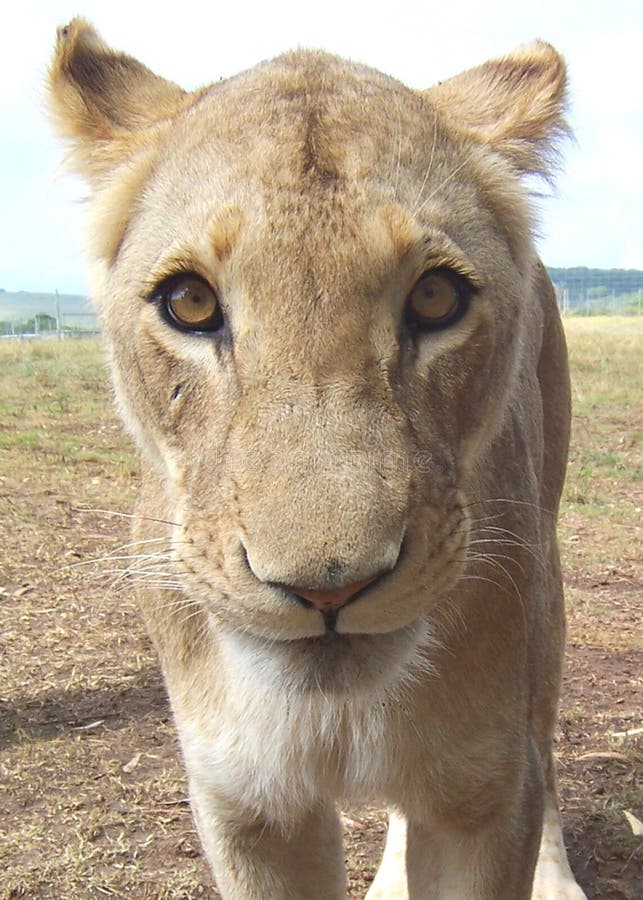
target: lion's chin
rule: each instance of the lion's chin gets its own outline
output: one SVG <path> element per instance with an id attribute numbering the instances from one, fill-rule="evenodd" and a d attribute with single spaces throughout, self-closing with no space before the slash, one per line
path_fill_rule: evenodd
<path id="1" fill-rule="evenodd" d="M 419 621 L 398 630 L 382 634 L 341 634 L 329 632 L 319 636 L 285 640 L 271 640 L 246 632 L 229 632 L 223 638 L 224 658 L 234 672 L 264 687 L 292 693 L 341 697 L 378 696 L 416 678 L 420 671 L 431 670 L 430 649 L 434 644 L 426 621 Z"/>

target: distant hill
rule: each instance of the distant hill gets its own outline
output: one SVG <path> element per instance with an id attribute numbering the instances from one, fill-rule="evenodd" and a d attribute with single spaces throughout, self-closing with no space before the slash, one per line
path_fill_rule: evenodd
<path id="1" fill-rule="evenodd" d="M 43 313 L 55 315 L 56 301 L 56 295 L 48 293 L 14 292 L 0 291 L 0 320 L 17 320 L 31 317 L 39 313 Z M 89 299 L 81 295 L 69 294 L 60 294 L 58 298 L 61 309 L 71 314 L 86 313 L 92 311 Z"/>

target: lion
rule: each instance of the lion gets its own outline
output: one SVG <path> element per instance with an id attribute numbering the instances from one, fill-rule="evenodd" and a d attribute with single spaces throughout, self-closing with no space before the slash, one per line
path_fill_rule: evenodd
<path id="1" fill-rule="evenodd" d="M 141 543 L 139 605 L 161 662 L 185 763 L 194 818 L 219 891 L 226 900 L 333 899 L 347 894 L 338 803 L 373 802 L 391 810 L 386 849 L 368 899 L 508 900 L 585 897 L 571 873 L 563 845 L 552 750 L 561 675 L 565 626 L 556 523 L 569 446 L 570 396 L 565 343 L 553 290 L 534 247 L 533 177 L 551 178 L 566 125 L 566 65 L 553 47 L 539 41 L 419 92 L 369 68 L 317 51 L 295 51 L 193 93 L 157 76 L 135 59 L 107 47 L 88 23 L 77 18 L 60 30 L 49 78 L 50 106 L 75 168 L 92 188 L 88 246 L 92 292 L 105 336 L 118 406 L 143 458 L 134 538 Z"/>

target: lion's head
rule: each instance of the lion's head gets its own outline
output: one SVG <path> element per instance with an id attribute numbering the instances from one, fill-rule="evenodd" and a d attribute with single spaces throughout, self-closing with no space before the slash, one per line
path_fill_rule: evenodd
<path id="1" fill-rule="evenodd" d="M 420 93 L 374 71 L 319 52 L 294 52 L 192 94 L 159 78 L 133 59 L 107 49 L 88 25 L 78 20 L 60 32 L 50 92 L 59 127 L 72 141 L 72 158 L 93 188 L 90 254 L 93 266 L 93 293 L 111 354 L 118 402 L 147 462 L 146 490 L 172 524 L 174 556 L 185 590 L 225 637 L 233 654 L 246 647 L 261 665 L 277 664 L 281 676 L 330 685 L 390 678 L 404 668 L 427 636 L 425 616 L 457 582 L 467 558 L 470 504 L 484 489 L 499 497 L 503 479 L 521 478 L 513 464 L 489 466 L 517 390 L 525 393 L 524 359 L 534 352 L 524 335 L 538 329 L 537 268 L 524 174 L 547 173 L 554 140 L 563 127 L 564 65 L 552 48 L 538 43 Z M 527 415 L 540 416 L 535 399 L 526 403 Z"/>

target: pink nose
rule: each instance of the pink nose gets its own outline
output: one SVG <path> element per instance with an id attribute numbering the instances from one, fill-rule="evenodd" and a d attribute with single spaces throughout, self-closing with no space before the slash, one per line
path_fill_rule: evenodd
<path id="1" fill-rule="evenodd" d="M 380 572 L 365 579 L 343 587 L 331 590 L 319 590 L 295 588 L 287 588 L 292 592 L 308 601 L 323 613 L 336 612 L 360 591 L 379 578 Z"/>

